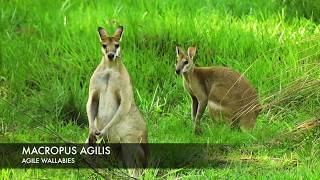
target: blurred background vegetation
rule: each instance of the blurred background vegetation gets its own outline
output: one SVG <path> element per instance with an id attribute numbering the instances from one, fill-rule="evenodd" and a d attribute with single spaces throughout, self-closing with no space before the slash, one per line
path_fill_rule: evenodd
<path id="1" fill-rule="evenodd" d="M 216 0 L 136 1 L 130 0 L 112 1 L 84 0 L 44 1 L 0 0 L 0 127 L 0 141 L 13 143 L 22 142 L 84 142 L 87 135 L 87 121 L 85 109 L 87 98 L 89 80 L 93 71 L 101 59 L 97 27 L 103 25 L 111 34 L 118 25 L 123 25 L 125 29 L 121 44 L 123 60 L 133 80 L 135 98 L 147 122 L 149 131 L 149 143 L 216 143 L 229 144 L 238 148 L 216 157 L 231 162 L 222 168 L 199 170 L 182 169 L 176 170 L 147 170 L 144 175 L 145 179 L 162 178 L 238 178 L 318 178 L 319 162 L 319 127 L 305 128 L 301 132 L 296 130 L 298 124 L 319 118 L 320 104 L 320 61 L 320 2 L 316 0 L 272 0 L 268 1 L 254 0 Z M 258 119 L 257 126 L 252 132 L 244 133 L 232 130 L 223 123 L 214 123 L 206 114 L 201 124 L 205 134 L 196 137 L 192 131 L 190 100 L 182 84 L 182 78 L 175 75 L 175 48 L 176 44 L 186 47 L 193 45 L 197 46 L 198 50 L 195 60 L 199 66 L 227 66 L 241 73 L 254 84 L 258 91 L 264 108 Z M 0 170 L 2 179 L 15 177 L 26 178 L 41 178 L 46 177 L 87 179 L 99 177 L 89 170 Z M 106 171 L 111 176 L 117 171 Z"/>

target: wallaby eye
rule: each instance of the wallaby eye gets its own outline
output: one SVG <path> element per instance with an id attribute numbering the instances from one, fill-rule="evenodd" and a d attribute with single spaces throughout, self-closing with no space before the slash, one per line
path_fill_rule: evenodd
<path id="1" fill-rule="evenodd" d="M 102 44 L 102 46 L 104 49 L 108 46 L 106 44 Z"/>
<path id="2" fill-rule="evenodd" d="M 184 61 L 184 64 L 188 64 L 188 61 Z"/>
<path id="3" fill-rule="evenodd" d="M 115 47 L 116 49 L 119 48 L 119 44 L 115 44 Z"/>

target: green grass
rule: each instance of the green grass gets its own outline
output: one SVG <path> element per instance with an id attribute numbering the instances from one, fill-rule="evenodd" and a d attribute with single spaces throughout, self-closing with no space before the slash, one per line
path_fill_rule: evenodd
<path id="1" fill-rule="evenodd" d="M 290 138 L 281 138 L 283 133 L 289 132 L 299 123 L 318 116 L 320 109 L 320 43 L 319 6 L 316 0 L 299 7 L 302 0 L 289 3 L 274 0 L 269 2 L 261 1 L 220 0 L 210 1 L 183 0 L 171 1 L 73 1 L 42 1 L 0 0 L 0 96 L 0 142 L 62 142 L 61 138 L 71 142 L 84 142 L 87 135 L 87 121 L 85 109 L 90 77 L 101 58 L 97 28 L 102 25 L 111 33 L 120 23 L 125 29 L 122 41 L 122 55 L 133 82 L 136 101 L 148 124 L 150 143 L 214 143 L 234 145 L 238 147 L 217 157 L 231 162 L 222 167 L 207 169 L 156 169 L 146 170 L 143 178 L 148 179 L 158 178 L 171 179 L 179 178 L 188 179 L 247 179 L 251 178 L 264 179 L 318 179 L 320 167 L 320 151 L 319 128 L 312 130 L 298 139 Z M 175 44 L 185 47 L 195 45 L 198 49 L 195 59 L 199 66 L 226 66 L 244 74 L 258 90 L 264 109 L 259 116 L 256 128 L 251 132 L 247 133 L 231 130 L 226 124 L 213 122 L 206 113 L 202 119 L 201 126 L 205 132 L 202 136 L 193 135 L 189 95 L 183 88 L 181 77 L 175 75 Z M 24 170 L 3 169 L 0 173 L 1 179 L 13 179 L 48 178 L 92 179 L 100 177 L 91 170 L 54 170 L 50 169 Z M 114 178 L 121 176 L 123 172 L 107 171 Z M 312 9 L 305 14 L 304 6 Z"/>

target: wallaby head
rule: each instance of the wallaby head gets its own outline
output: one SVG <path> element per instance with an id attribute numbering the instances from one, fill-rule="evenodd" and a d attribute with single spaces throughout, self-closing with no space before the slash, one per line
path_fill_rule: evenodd
<path id="1" fill-rule="evenodd" d="M 105 30 L 104 28 L 100 27 L 98 29 L 99 34 L 101 43 L 101 49 L 104 56 L 106 60 L 112 61 L 116 60 L 117 57 L 120 57 L 120 43 L 123 31 L 123 27 L 121 26 L 119 26 L 116 30 L 113 36 L 109 36 Z"/>
<path id="2" fill-rule="evenodd" d="M 193 68 L 193 58 L 196 52 L 196 47 L 189 47 L 187 51 L 187 53 L 185 53 L 181 47 L 177 46 L 176 47 L 176 53 L 177 57 L 176 68 L 176 72 L 178 75 L 181 74 L 185 73 L 189 71 Z"/>

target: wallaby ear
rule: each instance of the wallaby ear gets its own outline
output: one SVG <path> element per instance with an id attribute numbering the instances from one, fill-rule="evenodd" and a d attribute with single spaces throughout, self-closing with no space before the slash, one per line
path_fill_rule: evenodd
<path id="1" fill-rule="evenodd" d="M 114 36 L 116 39 L 117 37 L 120 42 L 121 40 L 121 39 L 123 31 L 123 26 L 119 26 L 116 30 L 114 34 Z"/>
<path id="2" fill-rule="evenodd" d="M 188 54 L 189 58 L 193 59 L 193 58 L 196 53 L 196 47 L 189 47 L 188 50 Z"/>
<path id="3" fill-rule="evenodd" d="M 181 55 L 182 51 L 181 47 L 177 46 L 176 47 L 176 54 L 178 58 L 180 53 Z"/>
<path id="4" fill-rule="evenodd" d="M 100 27 L 98 27 L 98 30 L 101 41 L 102 41 L 106 40 L 108 35 L 107 34 L 107 33 L 104 28 Z"/>

